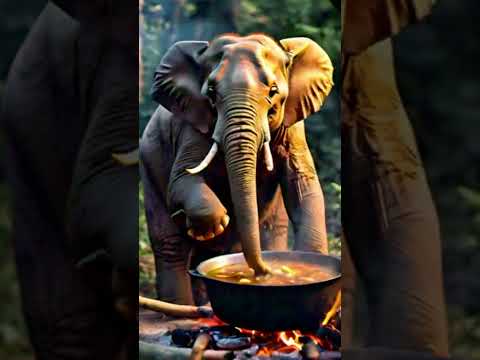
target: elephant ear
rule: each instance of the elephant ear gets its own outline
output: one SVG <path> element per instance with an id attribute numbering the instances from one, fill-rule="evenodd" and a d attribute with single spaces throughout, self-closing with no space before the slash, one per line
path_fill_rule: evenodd
<path id="1" fill-rule="evenodd" d="M 199 58 L 204 51 L 208 48 L 208 42 L 198 41 L 182 41 L 174 44 L 165 54 L 155 72 L 151 93 L 153 99 L 165 107 L 172 113 L 185 115 L 182 117 L 189 121 L 196 129 L 203 133 L 207 133 L 213 122 L 213 112 L 208 98 L 201 94 L 201 87 L 207 75 L 207 69 L 199 62 Z"/>
<path id="2" fill-rule="evenodd" d="M 284 39 L 279 42 L 287 53 L 291 60 L 289 68 L 289 94 L 285 106 L 284 125 L 288 127 L 299 121 L 304 119 L 321 108 L 333 85 L 332 75 L 333 73 L 333 67 L 330 59 L 326 52 L 317 44 L 313 41 L 307 38 L 299 38 Z"/>

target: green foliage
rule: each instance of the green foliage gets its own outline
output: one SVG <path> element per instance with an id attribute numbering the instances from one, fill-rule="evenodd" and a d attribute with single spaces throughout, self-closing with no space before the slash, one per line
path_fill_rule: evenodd
<path id="1" fill-rule="evenodd" d="M 477 99 L 480 92 L 477 61 L 480 47 L 475 46 L 480 23 L 466 21 L 477 8 L 479 1 L 467 0 L 460 2 L 452 0 L 438 1 L 432 15 L 427 22 L 411 27 L 394 39 L 396 73 L 401 95 L 413 125 L 438 213 L 442 235 L 445 291 L 449 314 L 449 333 L 451 353 L 454 358 L 480 359 L 480 340 L 478 331 L 480 324 L 480 283 L 477 278 L 480 273 L 480 197 L 478 161 L 480 155 L 478 139 L 479 128 Z M 459 71 L 444 71 L 448 68 Z"/>
<path id="2" fill-rule="evenodd" d="M 480 271 L 480 189 L 474 189 L 464 185 L 457 187 L 456 196 L 452 193 L 448 196 L 461 216 L 470 220 L 467 225 L 461 222 L 461 231 L 458 227 L 457 218 L 448 225 L 444 227 L 446 235 L 455 229 L 456 236 L 444 251 L 446 255 L 446 268 L 453 268 L 461 270 L 462 277 L 456 276 L 455 283 L 451 285 L 454 293 L 446 293 L 451 303 L 448 308 L 448 312 L 450 344 L 455 356 L 473 359 L 480 359 L 480 322 L 478 298 L 480 291 L 480 285 L 476 279 Z"/>
<path id="3" fill-rule="evenodd" d="M 141 183 L 139 186 L 139 244 L 139 255 L 141 256 L 149 253 L 150 243 L 149 245 L 148 231 L 146 225 L 146 219 L 144 205 L 144 198 L 143 187 Z"/>
<path id="4" fill-rule="evenodd" d="M 13 254 L 10 242 L 11 223 L 7 204 L 7 187 L 0 183 L 0 282 L 2 285 L 0 288 L 0 297 L 2 304 L 0 307 L 0 358 L 5 359 L 19 359 L 28 358 L 31 350 L 28 341 L 21 311 L 20 310 L 20 297 L 18 283 L 16 280 L 16 275 L 15 264 L 13 260 Z"/>
<path id="5" fill-rule="evenodd" d="M 153 254 L 151 249 L 146 221 L 144 202 L 143 186 L 140 183 L 139 188 L 139 291 L 145 296 L 155 297 L 154 288 L 155 275 Z"/>
<path id="6" fill-rule="evenodd" d="M 332 56 L 340 53 L 340 27 L 339 14 L 327 0 L 320 1 L 304 0 L 280 0 L 276 1 L 262 0 L 242 0 L 237 24 L 239 34 L 248 34 L 254 32 L 263 32 L 268 34 L 278 40 L 288 37 L 308 37 L 314 40 L 323 47 Z"/>

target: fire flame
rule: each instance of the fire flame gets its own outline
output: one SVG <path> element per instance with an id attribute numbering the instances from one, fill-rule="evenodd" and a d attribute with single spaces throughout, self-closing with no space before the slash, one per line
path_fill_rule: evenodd
<path id="1" fill-rule="evenodd" d="M 329 323 L 332 318 L 338 311 L 341 305 L 341 291 L 339 291 L 336 296 L 336 298 L 334 304 L 330 310 L 327 313 L 321 325 L 324 326 L 325 326 Z"/>
<path id="2" fill-rule="evenodd" d="M 333 345 L 326 339 L 320 337 L 315 334 L 307 333 L 303 333 L 297 330 L 293 330 L 277 332 L 264 332 L 239 328 L 236 328 L 242 333 L 249 335 L 254 343 L 261 344 L 261 347 L 257 353 L 257 356 L 270 356 L 275 352 L 289 353 L 302 350 L 305 340 L 312 341 L 326 350 L 333 350 Z M 322 327 L 327 327 L 335 329 L 335 327 L 331 321 L 333 317 L 337 314 L 341 306 L 341 290 L 337 294 L 333 305 L 327 313 L 321 324 Z"/>
<path id="3" fill-rule="evenodd" d="M 289 353 L 302 350 L 303 345 L 302 338 L 308 338 L 316 344 L 323 345 L 322 340 L 313 334 L 303 333 L 299 330 L 275 332 L 265 332 L 236 328 L 241 332 L 250 336 L 254 343 L 263 344 L 256 355 L 261 356 L 271 356 L 275 352 Z"/>
<path id="4" fill-rule="evenodd" d="M 299 340 L 302 335 L 302 333 L 298 331 L 287 332 L 292 334 L 286 334 L 288 333 L 284 331 L 279 333 L 279 338 L 285 345 L 294 347 L 298 350 L 302 350 L 302 345 Z"/>

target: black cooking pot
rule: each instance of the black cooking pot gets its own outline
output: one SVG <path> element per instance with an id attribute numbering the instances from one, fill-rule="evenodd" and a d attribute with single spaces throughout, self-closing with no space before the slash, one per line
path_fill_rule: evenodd
<path id="1" fill-rule="evenodd" d="M 242 328 L 267 331 L 290 330 L 316 330 L 328 311 L 333 305 L 337 294 L 340 289 L 341 263 L 339 258 L 311 252 L 293 251 L 263 251 L 262 256 L 266 262 L 274 260 L 294 261 L 301 263 L 310 263 L 324 268 L 326 272 L 332 274 L 330 278 L 324 281 L 305 284 L 279 285 L 247 284 L 241 284 L 224 281 L 207 275 L 210 271 L 232 264 L 246 263 L 242 253 L 219 256 L 205 261 L 199 264 L 196 270 L 189 270 L 192 276 L 202 278 L 206 285 L 208 295 L 215 314 L 222 320 L 228 324 Z"/>

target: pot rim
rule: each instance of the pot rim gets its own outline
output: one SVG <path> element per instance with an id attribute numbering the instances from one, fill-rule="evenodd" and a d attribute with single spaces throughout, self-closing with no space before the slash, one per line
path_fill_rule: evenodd
<path id="1" fill-rule="evenodd" d="M 236 283 L 217 278 L 210 276 L 204 271 L 201 269 L 212 263 L 218 262 L 220 260 L 227 260 L 231 258 L 241 257 L 245 261 L 242 251 L 235 253 L 217 256 L 203 261 L 194 270 L 188 271 L 192 276 L 196 276 L 205 279 L 235 286 L 254 287 L 263 287 L 261 288 L 272 287 L 278 288 L 285 287 L 300 287 L 320 285 L 325 285 L 336 281 L 340 279 L 342 275 L 340 270 L 341 264 L 341 259 L 339 256 L 322 254 L 317 252 L 291 250 L 281 251 L 275 251 L 269 250 L 267 251 L 262 251 L 262 255 L 276 255 L 293 254 L 300 255 L 317 256 L 320 258 L 332 259 L 338 262 L 339 270 L 329 278 L 327 279 L 328 280 L 296 284 L 273 284 L 241 283 Z"/>

